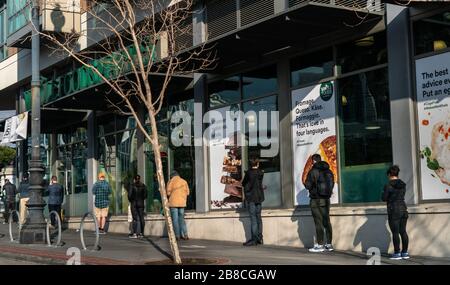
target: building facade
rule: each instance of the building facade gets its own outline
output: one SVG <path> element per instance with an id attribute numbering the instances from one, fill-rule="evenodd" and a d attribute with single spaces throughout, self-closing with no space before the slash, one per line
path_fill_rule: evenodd
<path id="1" fill-rule="evenodd" d="M 389 252 L 391 241 L 385 206 L 381 201 L 383 186 L 387 181 L 386 170 L 395 163 L 401 167 L 400 177 L 407 183 L 407 202 L 410 213 L 408 228 L 411 242 L 410 254 L 449 257 L 450 215 L 450 158 L 448 136 L 450 129 L 448 101 L 450 90 L 450 4 L 414 4 L 402 6 L 374 1 L 300 0 L 197 1 L 191 23 L 192 37 L 183 39 L 183 44 L 193 47 L 206 42 L 217 50 L 217 63 L 213 71 L 176 78 L 158 120 L 165 178 L 174 169 L 188 182 L 191 190 L 186 215 L 190 237 L 197 238 L 238 241 L 247 240 L 249 220 L 238 188 L 227 182 L 240 179 L 251 157 L 258 156 L 265 174 L 266 200 L 263 205 L 264 240 L 266 244 L 308 247 L 314 244 L 314 228 L 303 183 L 310 155 L 320 153 L 332 166 L 336 179 L 331 211 L 335 248 L 346 250 L 363 251 L 376 246 L 383 252 Z M 137 129 L 134 118 L 116 114 L 106 106 L 104 96 L 110 91 L 99 81 L 83 79 L 87 71 L 65 59 L 52 57 L 50 50 L 41 50 L 42 102 L 42 152 L 46 166 L 46 178 L 56 174 L 66 190 L 65 213 L 70 226 L 77 227 L 81 216 L 92 209 L 91 188 L 99 171 L 105 172 L 113 190 L 109 231 L 128 232 L 128 214 L 127 187 L 134 175 L 140 174 L 148 187 L 146 234 L 164 235 L 164 219 L 160 214 L 161 202 L 155 179 L 155 165 L 152 148 Z M 28 34 L 25 1 L 1 1 L 3 57 L 0 63 L 0 99 L 2 110 L 15 108 L 18 114 L 29 109 L 31 66 L 31 51 L 20 41 Z M 190 114 L 191 142 L 195 141 L 197 131 L 211 135 L 208 143 L 179 146 L 178 125 L 171 119 L 178 110 Z M 17 173 L 20 177 L 27 168 L 28 143 L 18 143 Z M 215 124 L 212 117 L 221 115 L 236 122 L 235 133 Z M 80 29 L 90 24 L 84 3 L 80 3 Z M 258 134 L 256 142 L 250 143 L 251 132 Z M 264 151 L 272 153 L 266 157 L 261 155 Z M 241 110 L 245 117 L 235 116 Z"/>

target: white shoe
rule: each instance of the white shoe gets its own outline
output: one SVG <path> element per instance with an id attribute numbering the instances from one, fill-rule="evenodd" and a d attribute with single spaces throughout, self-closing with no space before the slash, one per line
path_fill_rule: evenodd
<path id="1" fill-rule="evenodd" d="M 324 245 L 325 251 L 329 252 L 334 251 L 334 249 L 332 245 L 331 244 L 326 244 L 325 247 Z"/>
<path id="2" fill-rule="evenodd" d="M 309 249 L 309 252 L 316 253 L 324 252 L 325 250 L 324 246 L 322 245 L 315 245 L 314 247 Z"/>

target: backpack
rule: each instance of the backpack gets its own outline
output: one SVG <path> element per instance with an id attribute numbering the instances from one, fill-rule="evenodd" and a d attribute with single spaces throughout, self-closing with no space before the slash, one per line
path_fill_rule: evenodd
<path id="1" fill-rule="evenodd" d="M 331 170 L 327 169 L 325 170 L 320 170 L 319 173 L 317 181 L 317 189 L 319 196 L 329 199 L 332 195 L 333 190 L 334 186 L 334 176 Z"/>

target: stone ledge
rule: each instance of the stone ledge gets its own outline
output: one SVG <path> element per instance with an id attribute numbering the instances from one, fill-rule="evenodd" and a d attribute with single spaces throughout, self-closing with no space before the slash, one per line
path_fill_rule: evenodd
<path id="1" fill-rule="evenodd" d="M 373 206 L 341 207 L 332 207 L 330 212 L 332 216 L 354 216 L 377 215 L 387 215 L 386 206 L 382 205 Z M 248 211 L 225 210 L 223 211 L 213 211 L 206 213 L 186 212 L 186 219 L 210 219 L 233 218 L 237 218 L 248 217 Z M 408 210 L 410 214 L 446 214 L 450 213 L 450 203 L 441 203 L 437 204 L 428 204 L 409 206 Z M 308 216 L 311 216 L 310 208 L 306 207 L 305 208 L 291 209 L 263 209 L 262 217 L 266 218 L 277 217 Z M 158 214 L 147 214 L 146 221 L 164 221 L 164 217 Z M 126 215 L 112 216 L 109 222 L 128 222 L 128 218 Z M 76 223 L 81 221 L 81 217 L 69 218 L 69 223 Z"/>

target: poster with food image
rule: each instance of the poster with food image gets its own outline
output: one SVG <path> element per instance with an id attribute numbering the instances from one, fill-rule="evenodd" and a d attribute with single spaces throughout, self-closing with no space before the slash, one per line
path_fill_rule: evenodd
<path id="1" fill-rule="evenodd" d="M 242 137 L 240 133 L 240 117 L 237 112 L 239 109 L 237 105 L 232 106 L 219 109 L 215 111 L 220 113 L 221 122 L 216 121 L 210 125 L 207 132 L 208 140 L 210 167 L 210 203 L 211 209 L 224 209 L 241 208 L 243 199 L 243 189 L 241 184 L 242 174 L 242 143 Z M 234 130 L 227 130 L 227 120 L 236 122 L 234 125 Z"/>
<path id="2" fill-rule="evenodd" d="M 450 130 L 450 53 L 444 53 L 416 60 L 416 74 L 417 106 L 419 125 L 419 148 L 421 176 L 422 200 L 433 200 L 450 199 Z"/>
<path id="3" fill-rule="evenodd" d="M 320 154 L 322 160 L 328 163 L 334 175 L 335 181 L 331 203 L 338 203 L 338 172 L 337 163 L 336 114 L 335 91 L 334 81 L 324 83 L 299 89 L 292 91 L 292 103 L 293 109 L 291 113 L 292 123 L 292 134 L 293 140 L 295 200 L 296 205 L 309 205 L 309 192 L 305 187 L 305 183 L 308 173 L 313 168 L 312 154 Z"/>

